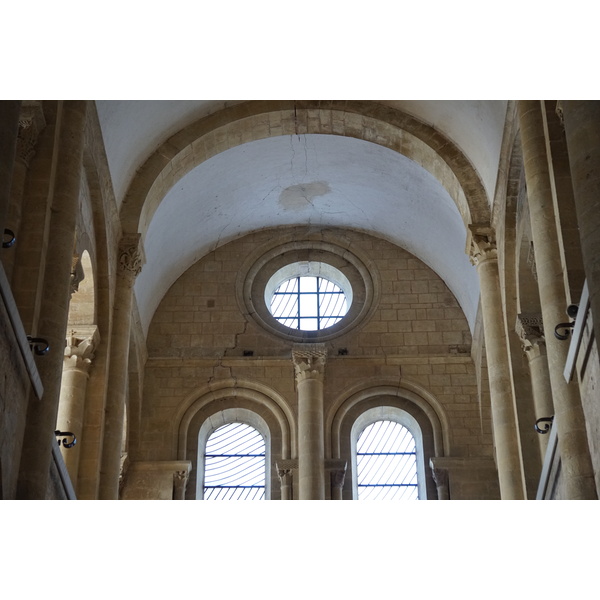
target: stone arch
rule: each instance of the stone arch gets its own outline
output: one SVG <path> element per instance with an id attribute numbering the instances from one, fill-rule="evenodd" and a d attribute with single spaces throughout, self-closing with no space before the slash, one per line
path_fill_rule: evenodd
<path id="1" fill-rule="evenodd" d="M 419 385 L 404 379 L 400 382 L 379 380 L 370 385 L 361 385 L 342 393 L 336 400 L 326 416 L 325 427 L 325 448 L 331 458 L 340 458 L 341 445 L 341 431 L 342 425 L 350 411 L 370 399 L 383 396 L 393 399 L 402 399 L 403 408 L 405 403 L 409 409 L 413 406 L 429 421 L 430 425 L 434 450 L 437 456 L 446 456 L 451 454 L 451 434 L 449 424 L 444 410 L 435 397 Z"/>
<path id="2" fill-rule="evenodd" d="M 108 365 L 109 336 L 112 316 L 111 305 L 111 273 L 110 258 L 111 254 L 110 241 L 107 232 L 111 231 L 110 221 L 111 217 L 109 207 L 114 202 L 108 182 L 108 172 L 103 168 L 103 163 L 96 158 L 100 152 L 98 140 L 93 134 L 93 127 L 86 127 L 86 144 L 83 156 L 83 167 L 91 201 L 93 230 L 89 236 L 81 237 L 82 248 L 89 250 L 94 276 L 95 327 L 97 326 L 98 337 L 87 389 L 83 432 L 80 446 L 80 467 L 77 485 L 77 496 L 82 499 L 96 498 L 99 478 L 99 468 L 102 452 L 102 422 L 105 402 Z"/>
<path id="3" fill-rule="evenodd" d="M 390 148 L 417 162 L 439 180 L 454 200 L 466 226 L 471 223 L 488 223 L 490 219 L 489 203 L 482 183 L 474 168 L 463 153 L 447 138 L 434 128 L 398 110 L 372 102 L 352 101 L 253 101 L 226 108 L 199 120 L 172 136 L 157 149 L 138 170 L 129 187 L 121 209 L 121 222 L 125 232 L 139 232 L 144 236 L 155 212 L 167 192 L 181 177 L 212 156 L 243 143 L 281 135 L 304 134 L 327 134 L 358 138 Z"/>
<path id="4" fill-rule="evenodd" d="M 174 438 L 177 460 L 188 460 L 193 464 L 188 485 L 188 492 L 191 498 L 196 492 L 198 469 L 197 459 L 200 431 L 207 420 L 225 411 L 237 411 L 241 414 L 251 412 L 256 414 L 259 421 L 264 421 L 269 430 L 270 452 L 270 481 L 268 485 L 272 491 L 271 497 L 275 499 L 279 498 L 279 487 L 274 479 L 278 475 L 274 464 L 278 460 L 296 457 L 296 425 L 295 420 L 285 400 L 267 386 L 255 382 L 227 379 L 205 387 L 191 395 L 182 403 L 174 418 Z"/>
<path id="5" fill-rule="evenodd" d="M 183 459 L 186 449 L 190 424 L 195 415 L 209 405 L 214 402 L 229 398 L 243 398 L 252 403 L 262 407 L 271 414 L 273 420 L 279 428 L 281 437 L 281 457 L 286 459 L 295 457 L 297 452 L 296 429 L 296 420 L 288 405 L 287 401 L 279 394 L 265 385 L 255 382 L 230 378 L 219 381 L 204 387 L 194 392 L 183 401 L 176 413 L 173 420 L 173 454 L 177 456 L 178 461 Z"/>
<path id="6" fill-rule="evenodd" d="M 347 472 L 343 493 L 345 498 L 351 498 L 354 478 L 352 467 L 353 431 L 355 424 L 363 414 L 381 409 L 381 416 L 389 414 L 390 420 L 398 421 L 397 413 L 406 413 L 418 427 L 418 434 L 422 448 L 422 464 L 428 465 L 431 457 L 448 455 L 450 451 L 449 429 L 445 413 L 435 398 L 420 386 L 404 381 L 391 383 L 378 382 L 371 386 L 363 386 L 357 389 L 349 390 L 338 398 L 326 419 L 326 445 L 333 459 L 347 459 Z M 424 497 L 435 498 L 437 494 L 435 484 L 429 470 L 425 468 L 425 488 Z"/>

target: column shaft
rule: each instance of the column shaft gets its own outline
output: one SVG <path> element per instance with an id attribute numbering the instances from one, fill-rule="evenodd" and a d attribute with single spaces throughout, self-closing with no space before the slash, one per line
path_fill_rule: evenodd
<path id="1" fill-rule="evenodd" d="M 62 455 L 76 493 L 78 489 L 78 478 L 80 457 L 82 445 L 85 441 L 83 437 L 83 428 L 89 373 L 94 350 L 98 340 L 97 327 L 93 326 L 84 331 L 80 329 L 77 333 L 73 331 L 67 339 L 67 345 L 65 351 L 57 423 L 57 430 L 73 432 L 78 442 L 71 448 L 60 447 Z"/>
<path id="2" fill-rule="evenodd" d="M 78 442 L 71 448 L 61 448 L 61 452 L 75 490 L 78 472 L 79 454 L 81 442 L 81 433 L 83 426 L 83 419 L 85 399 L 88 377 L 87 365 L 76 364 L 82 362 L 77 356 L 66 360 L 61 387 L 59 409 L 57 419 L 57 430 L 73 432 Z"/>
<path id="3" fill-rule="evenodd" d="M 555 325 L 565 321 L 567 302 L 556 220 L 545 134 L 542 107 L 540 101 L 520 101 L 518 106 L 529 209 L 543 322 L 548 330 L 553 331 Z M 558 429 L 558 444 L 562 466 L 561 477 L 567 499 L 597 498 L 594 478 L 578 384 L 574 382 L 568 383 L 563 376 L 569 345 L 552 335 L 546 335 L 546 342 L 549 372 L 555 412 L 555 425 Z"/>
<path id="4" fill-rule="evenodd" d="M 109 366 L 108 389 L 105 414 L 104 435 L 99 493 L 99 499 L 118 499 L 119 491 L 119 480 L 125 411 L 127 396 L 128 362 L 133 301 L 133 286 L 136 275 L 140 272 L 142 260 L 139 233 L 131 236 L 124 236 L 120 246 L 119 265 L 114 302 L 110 361 Z"/>
<path id="5" fill-rule="evenodd" d="M 71 265 L 80 188 L 87 101 L 64 101 L 58 151 L 58 167 L 53 189 L 52 210 L 44 273 L 43 295 L 37 334 L 49 341 L 50 351 L 38 359 L 37 364 L 44 388 L 44 398 L 40 401 L 30 398 L 21 460 L 18 493 L 19 498 L 44 499 L 46 495 L 58 406 L 62 371 L 64 341 L 67 327 L 70 292 Z"/>
<path id="6" fill-rule="evenodd" d="M 324 481 L 324 446 L 323 397 L 323 383 L 316 379 L 311 378 L 298 382 L 299 434 L 298 438 L 299 492 L 299 499 L 304 500 L 312 499 L 321 500 L 325 498 Z"/>
<path id="7" fill-rule="evenodd" d="M 552 402 L 552 391 L 550 383 L 548 364 L 546 356 L 545 346 L 540 343 L 534 345 L 527 353 L 531 378 L 532 391 L 536 418 L 551 417 L 554 413 L 554 408 Z M 548 435 L 543 435 L 538 435 L 540 447 L 541 458 L 544 459 L 546 452 L 548 439 Z"/>
<path id="8" fill-rule="evenodd" d="M 481 307 L 483 320 L 489 379 L 493 429 L 500 489 L 502 499 L 522 499 L 526 498 L 524 475 L 518 431 L 518 423 L 511 376 L 506 332 L 502 310 L 502 300 L 499 279 L 496 247 L 489 236 L 474 233 L 473 240 L 472 258 L 477 265 L 481 290 Z"/>
<path id="9" fill-rule="evenodd" d="M 296 373 L 298 404 L 298 458 L 299 500 L 325 500 L 324 437 L 323 392 L 323 380 L 326 352 L 323 345 L 319 344 L 299 345 L 292 352 Z"/>

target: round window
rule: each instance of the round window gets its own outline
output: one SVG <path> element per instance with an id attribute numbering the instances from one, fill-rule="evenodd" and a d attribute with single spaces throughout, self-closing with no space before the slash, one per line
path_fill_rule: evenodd
<path id="1" fill-rule="evenodd" d="M 272 316 L 280 323 L 289 328 L 304 331 L 319 331 L 335 325 L 346 315 L 352 303 L 352 289 L 349 281 L 339 269 L 325 263 L 305 261 L 293 263 L 278 270 L 270 279 L 265 288 L 265 302 Z"/>
<path id="2" fill-rule="evenodd" d="M 255 250 L 240 267 L 237 289 L 239 305 L 245 315 L 256 322 L 267 331 L 281 338 L 295 342 L 325 342 L 345 334 L 368 318 L 376 306 L 379 287 L 374 276 L 378 272 L 372 263 L 348 248 L 333 243 L 335 236 L 329 232 L 320 234 L 321 240 L 294 239 L 294 234 L 283 244 L 279 241 L 269 242 Z"/>

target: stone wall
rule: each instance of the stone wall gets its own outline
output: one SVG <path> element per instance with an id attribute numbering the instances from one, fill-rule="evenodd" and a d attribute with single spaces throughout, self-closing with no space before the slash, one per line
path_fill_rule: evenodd
<path id="1" fill-rule="evenodd" d="M 423 263 L 407 252 L 385 241 L 357 232 L 343 231 L 344 243 L 370 259 L 376 284 L 376 304 L 366 320 L 350 331 L 325 343 L 328 354 L 324 383 L 324 421 L 331 424 L 335 411 L 355 390 L 381 386 L 410 386 L 433 398 L 442 415 L 446 455 L 468 459 L 482 459 L 493 470 L 493 448 L 488 414 L 482 415 L 478 397 L 476 370 L 471 354 L 471 335 L 463 312 L 442 280 Z M 138 450 L 132 461 L 164 461 L 195 458 L 181 455 L 182 449 L 178 447 L 179 426 L 186 409 L 199 398 L 220 387 L 253 385 L 264 386 L 273 397 L 281 399 L 293 421 L 297 420 L 297 402 L 291 353 L 292 343 L 266 331 L 245 315 L 239 299 L 240 267 L 248 255 L 280 232 L 264 231 L 252 234 L 217 249 L 200 260 L 175 282 L 157 309 L 147 337 L 148 357 L 144 377 L 144 391 Z M 470 486 L 455 485 L 455 495 L 459 497 L 494 497 L 498 490 L 476 476 Z M 278 456 L 272 456 L 272 488 L 279 484 L 275 473 Z M 326 440 L 331 440 L 331 429 L 325 431 L 327 456 L 333 456 Z M 226 397 L 218 401 L 225 407 Z M 296 449 L 291 447 L 292 459 Z"/>

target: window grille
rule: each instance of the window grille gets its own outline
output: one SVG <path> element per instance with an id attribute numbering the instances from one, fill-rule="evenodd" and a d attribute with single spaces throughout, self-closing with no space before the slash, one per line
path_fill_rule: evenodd
<path id="1" fill-rule="evenodd" d="M 378 421 L 366 427 L 360 435 L 357 442 L 357 472 L 358 500 L 401 500 L 418 499 L 418 491 L 416 449 L 415 439 L 407 428 L 396 422 L 390 421 Z"/>
<path id="2" fill-rule="evenodd" d="M 298 276 L 283 282 L 275 291 L 272 296 L 270 310 L 272 315 L 281 323 L 291 328 L 306 331 L 322 330 L 335 324 L 347 313 L 347 304 L 345 294 L 336 284 L 322 277 L 306 276 Z"/>
<path id="3" fill-rule="evenodd" d="M 261 434 L 255 429 L 243 423 L 230 423 L 219 428 L 213 432 L 207 441 L 204 459 L 205 463 L 204 480 L 204 492 L 203 496 L 205 500 L 260 500 L 265 499 L 265 442 Z"/>

